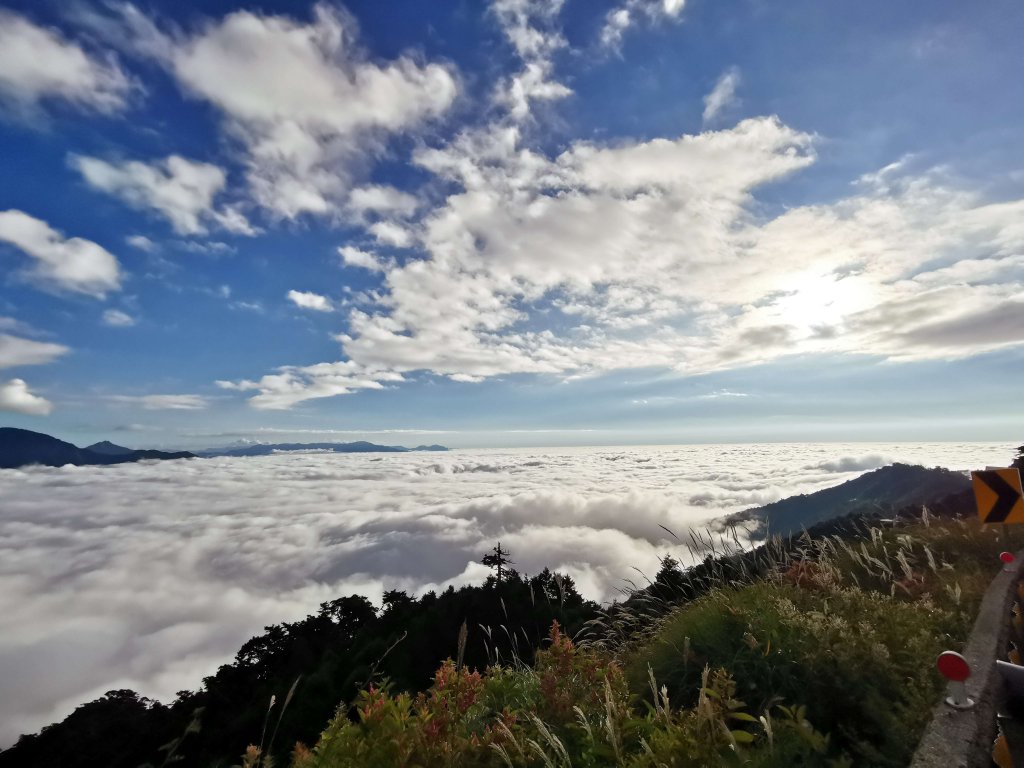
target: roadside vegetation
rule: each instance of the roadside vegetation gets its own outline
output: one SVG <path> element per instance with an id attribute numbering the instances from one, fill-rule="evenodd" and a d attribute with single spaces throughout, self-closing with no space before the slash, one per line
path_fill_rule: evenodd
<path id="1" fill-rule="evenodd" d="M 393 690 L 386 681 L 363 690 L 351 708 L 342 707 L 313 747 L 297 746 L 291 762 L 294 768 L 344 768 L 360 766 L 683 766 L 906 765 L 943 687 L 932 663 L 940 651 L 963 646 L 982 595 L 999 567 L 998 554 L 1005 545 L 999 532 L 969 519 L 934 519 L 925 512 L 917 521 L 866 527 L 857 535 L 808 536 L 761 552 L 776 559 L 747 578 L 705 579 L 703 594 L 695 597 L 686 573 L 671 563 L 640 596 L 593 621 L 575 644 L 556 625 L 532 665 L 513 662 L 473 671 L 455 661 L 441 665 L 430 688 L 416 696 Z M 721 573 L 734 574 L 737 555 L 717 557 Z M 266 765 L 257 746 L 246 756 L 245 766 Z"/>

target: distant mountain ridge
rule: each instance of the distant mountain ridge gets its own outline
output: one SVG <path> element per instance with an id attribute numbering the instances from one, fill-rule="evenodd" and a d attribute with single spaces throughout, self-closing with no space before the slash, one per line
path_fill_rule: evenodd
<path id="1" fill-rule="evenodd" d="M 14 468 L 35 464 L 48 466 L 79 465 L 106 465 L 133 462 L 146 459 L 163 460 L 190 458 L 267 456 L 279 453 L 308 451 L 342 453 L 400 453 L 422 451 L 449 451 L 447 447 L 439 445 L 421 445 L 414 448 L 380 445 L 364 441 L 345 443 L 291 443 L 232 445 L 224 448 L 193 452 L 182 451 L 172 452 L 144 449 L 132 449 L 104 440 L 82 448 L 46 434 L 17 428 L 0 427 L 0 468 Z"/>
<path id="2" fill-rule="evenodd" d="M 68 464 L 80 466 L 91 465 L 108 465 L 134 462 L 145 459 L 167 460 L 189 458 L 196 458 L 195 454 L 187 452 L 167 452 L 155 450 L 133 450 L 104 441 L 85 448 L 80 448 L 72 444 L 45 434 L 17 428 L 0 427 L 0 468 L 15 468 L 28 465 L 63 466 Z"/>
<path id="3" fill-rule="evenodd" d="M 885 513 L 912 505 L 926 505 L 971 488 L 971 482 L 966 474 L 941 468 L 929 468 L 896 463 L 875 470 L 841 484 L 812 493 L 789 497 L 773 503 L 739 512 L 726 518 L 724 525 L 755 523 L 751 533 L 753 539 L 760 540 L 769 535 L 790 535 L 823 522 L 855 513 Z"/>
<path id="4" fill-rule="evenodd" d="M 104 440 L 86 447 L 85 450 L 106 455 L 118 456 L 132 453 L 133 449 L 128 448 L 113 443 L 109 441 Z"/>
<path id="5" fill-rule="evenodd" d="M 439 445 L 423 445 L 412 448 L 401 446 L 379 445 L 364 440 L 345 443 L 333 443 L 329 442 L 313 443 L 263 443 L 238 446 L 228 446 L 224 448 L 199 451 L 198 455 L 202 457 L 217 457 L 221 456 L 236 457 L 266 456 L 286 452 L 300 452 L 304 451 L 317 452 L 350 453 L 400 453 L 420 451 L 449 451 L 447 447 Z"/>

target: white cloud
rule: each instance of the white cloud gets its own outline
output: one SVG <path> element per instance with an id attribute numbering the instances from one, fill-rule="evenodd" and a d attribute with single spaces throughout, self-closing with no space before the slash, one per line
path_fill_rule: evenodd
<path id="1" fill-rule="evenodd" d="M 53 409 L 53 404 L 44 398 L 32 393 L 23 379 L 15 378 L 6 382 L 0 381 L 0 411 L 12 412 L 29 415 L 49 415 Z"/>
<path id="2" fill-rule="evenodd" d="M 102 297 L 109 291 L 118 290 L 120 286 L 120 271 L 117 259 L 98 244 L 81 238 L 66 238 L 43 221 L 17 210 L 0 211 L 0 241 L 10 242 L 35 260 L 35 266 L 26 273 L 31 280 L 45 286 Z"/>
<path id="3" fill-rule="evenodd" d="M 417 197 L 390 186 L 380 185 L 370 185 L 353 189 L 349 196 L 347 207 L 361 219 L 369 213 L 391 215 L 395 215 L 405 218 L 413 215 L 419 206 Z"/>
<path id="4" fill-rule="evenodd" d="M 227 255 L 237 253 L 237 248 L 222 241 L 208 241 L 204 242 L 192 241 L 179 241 L 174 245 L 181 250 L 192 253 L 199 253 L 211 255 Z"/>
<path id="5" fill-rule="evenodd" d="M 725 389 L 721 389 L 698 396 L 702 399 L 738 398 L 744 398 L 749 397 L 749 393 L 737 392 Z"/>
<path id="6" fill-rule="evenodd" d="M 157 244 L 147 237 L 142 235 L 133 235 L 125 238 L 125 242 L 129 245 L 133 247 L 148 253 L 151 253 L 157 250 Z"/>
<path id="7" fill-rule="evenodd" d="M 617 49 L 620 45 L 625 32 L 640 19 L 645 19 L 652 25 L 679 18 L 685 6 L 685 0 L 625 0 L 624 3 L 608 12 L 600 36 L 601 43 L 608 47 Z"/>
<path id="8" fill-rule="evenodd" d="M 404 380 L 400 373 L 378 370 L 346 361 L 333 363 L 323 363 L 307 366 L 285 366 L 278 368 L 276 374 L 265 375 L 257 381 L 243 380 L 238 382 L 216 381 L 216 385 L 224 389 L 243 392 L 255 390 L 259 393 L 248 401 L 255 409 L 276 410 L 287 409 L 307 400 L 348 394 L 354 391 L 370 389 L 383 389 L 386 382 L 398 382 Z"/>
<path id="9" fill-rule="evenodd" d="M 0 333 L 0 369 L 29 365 L 35 365 L 48 363 L 65 354 L 69 351 L 67 347 L 55 343 L 35 341 L 14 336 L 4 333 Z"/>
<path id="10" fill-rule="evenodd" d="M 0 332 L 11 332 L 20 333 L 24 335 L 35 335 L 39 333 L 31 324 L 24 322 L 12 317 L 6 316 L 0 316 Z"/>
<path id="11" fill-rule="evenodd" d="M 546 57 L 556 50 L 565 46 L 566 42 L 560 31 L 553 28 L 553 22 L 558 16 L 566 0 L 491 0 L 490 7 L 500 25 L 519 57 L 525 60 Z"/>
<path id="12" fill-rule="evenodd" d="M 107 309 L 102 316 L 102 322 L 106 325 L 112 327 L 128 327 L 133 326 L 137 323 L 137 319 L 122 311 L 115 309 Z"/>
<path id="13" fill-rule="evenodd" d="M 410 133 L 443 114 L 453 103 L 459 90 L 456 77 L 447 65 L 422 61 L 411 53 L 389 61 L 370 60 L 359 47 L 355 21 L 335 5 L 317 4 L 308 23 L 288 17 L 237 11 L 219 20 L 207 22 L 193 32 L 164 33 L 132 6 L 121 6 L 118 19 L 91 14 L 86 22 L 108 38 L 134 33 L 144 44 L 131 46 L 135 53 L 152 57 L 168 69 L 186 93 L 214 105 L 223 115 L 227 132 L 243 148 L 249 189 L 256 202 L 278 217 L 294 218 L 303 214 L 326 215 L 341 212 L 368 159 L 385 149 L 389 137 Z"/>
<path id="14" fill-rule="evenodd" d="M 811 138 L 770 119 L 749 120 L 728 131 L 607 147 L 578 142 L 552 161 L 514 144 L 499 133 L 468 138 L 446 148 L 418 154 L 419 165 L 464 187 L 423 219 L 420 246 L 435 258 L 414 260 L 388 271 L 378 314 L 353 311 L 344 348 L 349 357 L 365 365 L 401 371 L 420 369 L 478 377 L 517 372 L 563 373 L 652 364 L 675 365 L 700 344 L 662 326 L 667 319 L 684 316 L 709 298 L 688 273 L 722 268 L 721 243 L 744 217 L 752 188 L 798 170 L 812 162 Z M 561 293 L 572 298 L 591 329 L 565 338 L 543 331 L 509 330 L 528 318 L 543 320 L 531 307 Z M 617 339 L 612 318 L 646 317 L 651 312 L 656 319 L 649 342 L 626 333 Z"/>
<path id="15" fill-rule="evenodd" d="M 757 187 L 808 166 L 814 159 L 812 138 L 769 118 L 757 118 L 720 132 L 612 146 L 577 142 L 553 160 L 503 140 L 500 134 L 466 136 L 447 148 L 420 152 L 419 165 L 462 187 L 411 229 L 428 257 L 389 267 L 375 308 L 351 311 L 348 332 L 340 337 L 347 358 L 368 367 L 403 372 L 418 370 L 477 378 L 512 373 L 550 373 L 564 376 L 634 367 L 657 366 L 698 373 L 773 361 L 785 355 L 816 353 L 872 355 L 895 360 L 951 358 L 1024 343 L 1024 199 L 992 203 L 936 172 L 915 176 L 898 167 L 859 183 L 857 194 L 831 204 L 795 207 L 770 220 L 754 215 Z"/>
<path id="16" fill-rule="evenodd" d="M 736 93 L 741 77 L 738 67 L 732 67 L 724 72 L 720 76 L 711 92 L 705 96 L 704 101 L 705 107 L 703 113 L 703 120 L 705 124 L 712 122 L 724 111 L 736 103 Z"/>
<path id="17" fill-rule="evenodd" d="M 334 311 L 334 307 L 331 301 L 327 297 L 311 292 L 302 292 L 294 290 L 290 290 L 287 294 L 287 298 L 298 307 L 320 312 L 330 312 Z"/>
<path id="18" fill-rule="evenodd" d="M 380 244 L 400 248 L 407 248 L 414 242 L 412 233 L 409 229 L 397 223 L 385 221 L 380 221 L 372 224 L 367 228 Z"/>
<path id="19" fill-rule="evenodd" d="M 153 394 L 140 396 L 115 395 L 108 398 L 111 402 L 139 406 L 146 410 L 201 410 L 207 408 L 209 404 L 209 398 L 194 394 Z"/>
<path id="20" fill-rule="evenodd" d="M 83 109 L 112 113 L 122 109 L 132 88 L 131 82 L 112 57 L 92 56 L 76 43 L 68 40 L 57 30 L 41 27 L 25 17 L 6 9 L 0 9 L 0 103 L 6 103 L 7 109 L 32 115 L 46 101 L 62 101 Z"/>
<path id="21" fill-rule="evenodd" d="M 137 161 L 111 162 L 92 157 L 71 155 L 68 162 L 81 173 L 90 186 L 117 197 L 129 205 L 138 209 L 155 211 L 169 221 L 176 232 L 183 235 L 205 234 L 210 224 L 237 234 L 252 235 L 255 231 L 243 215 L 234 207 L 228 206 L 217 209 L 213 199 L 225 188 L 226 173 L 216 165 L 192 161 L 176 155 L 149 164 Z"/>
<path id="22" fill-rule="evenodd" d="M 385 588 L 419 593 L 446 584 L 482 583 L 480 559 L 499 537 L 523 573 L 535 574 L 546 566 L 568 571 L 588 597 L 608 600 L 639 569 L 653 577 L 661 554 L 691 557 L 660 525 L 686 540 L 687 532 L 732 511 L 841 482 L 857 474 L 813 466 L 871 453 L 926 465 L 981 466 L 1005 461 L 1007 445 L 738 445 L 728 452 L 702 446 L 532 451 L 454 451 L 448 454 L 292 455 L 252 459 L 208 459 L 106 467 L 32 468 L 0 471 L 0 679 L 19 696 L 0 697 L 0 745 L 66 715 L 77 705 L 113 688 L 131 688 L 168 701 L 179 690 L 197 687 L 266 624 L 302 619 L 322 602 L 358 591 L 378 601 Z"/>
<path id="23" fill-rule="evenodd" d="M 350 246 L 339 247 L 338 252 L 346 266 L 355 267 L 366 269 L 371 271 L 382 272 L 392 265 L 383 261 L 375 254 Z"/>
<path id="24" fill-rule="evenodd" d="M 620 45 L 622 39 L 625 32 L 632 23 L 632 15 L 628 7 L 615 8 L 607 14 L 604 27 L 602 29 L 600 36 L 601 43 L 606 46 L 616 48 Z"/>
<path id="25" fill-rule="evenodd" d="M 555 24 L 565 0 L 492 0 L 491 9 L 510 43 L 523 63 L 523 68 L 500 83 L 495 94 L 495 101 L 507 109 L 509 118 L 514 122 L 521 123 L 532 118 L 532 101 L 555 101 L 571 95 L 571 89 L 553 79 L 553 56 L 568 44 Z"/>
<path id="26" fill-rule="evenodd" d="M 746 119 L 731 128 L 647 141 L 574 141 L 555 157 L 529 144 L 531 112 L 509 97 L 515 78 L 500 85 L 488 123 L 462 130 L 450 143 L 418 149 L 412 162 L 444 183 L 448 197 L 399 221 L 386 217 L 363 226 L 378 242 L 406 249 L 401 262 L 387 262 L 348 245 L 339 252 L 346 264 L 382 272 L 381 287 L 361 295 L 340 335 L 344 362 L 336 364 L 365 373 L 426 371 L 468 382 L 515 372 L 575 377 L 628 368 L 657 367 L 693 374 L 767 363 L 792 354 L 860 354 L 895 360 L 951 358 L 1024 343 L 1024 253 L 1023 199 L 992 203 L 939 172 L 912 174 L 904 161 L 860 179 L 849 196 L 826 205 L 796 206 L 770 217 L 758 197 L 761 188 L 803 170 L 815 162 L 815 137 L 769 116 Z M 552 57 L 565 43 L 555 25 L 561 3 L 503 0 L 493 5 L 498 20 L 526 69 L 534 62 L 553 78 Z M 261 392 L 254 401 L 282 408 L 306 398 L 351 392 L 354 388 L 302 374 L 290 366 L 249 386 Z M 725 108 L 739 72 L 726 72 L 717 96 L 708 100 L 709 119 Z M 654 19 L 679 17 L 683 4 L 645 5 Z"/>
<path id="27" fill-rule="evenodd" d="M 261 303 L 257 301 L 248 302 L 239 300 L 240 301 L 234 301 L 229 304 L 229 308 L 236 310 L 249 311 L 257 313 L 262 313 L 266 310 Z"/>

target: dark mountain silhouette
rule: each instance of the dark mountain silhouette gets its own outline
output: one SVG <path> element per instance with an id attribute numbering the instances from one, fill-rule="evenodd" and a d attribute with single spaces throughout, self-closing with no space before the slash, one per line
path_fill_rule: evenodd
<path id="1" fill-rule="evenodd" d="M 768 535 L 790 535 L 825 521 L 851 514 L 886 513 L 911 505 L 929 504 L 947 496 L 970 489 L 970 481 L 966 474 L 941 468 L 928 468 L 897 463 L 873 471 L 839 485 L 809 494 L 801 494 L 735 514 L 725 519 L 725 525 L 755 523 L 750 533 L 755 540 L 763 539 Z"/>
<path id="2" fill-rule="evenodd" d="M 126 455 L 132 453 L 133 449 L 118 445 L 106 440 L 87 446 L 84 450 L 107 455 Z"/>
<path id="3" fill-rule="evenodd" d="M 167 452 L 152 450 L 130 450 L 126 453 L 99 452 L 88 449 L 79 448 L 74 445 L 45 434 L 22 429 L 2 427 L 0 431 L 0 468 L 14 468 L 35 464 L 48 466 L 79 465 L 106 465 L 139 461 L 143 459 L 162 459 L 195 458 L 194 454 L 186 452 Z M 107 442 L 111 448 L 119 448 Z"/>
<path id="4" fill-rule="evenodd" d="M 271 455 L 277 453 L 295 451 L 312 451 L 342 453 L 367 453 L 376 452 L 395 453 L 417 451 L 448 451 L 446 447 L 438 445 L 422 446 L 412 449 L 401 446 L 380 445 L 365 441 L 358 441 L 346 443 L 291 443 L 235 445 L 223 448 L 202 451 L 198 454 L 204 457 L 225 456 L 238 457 Z"/>

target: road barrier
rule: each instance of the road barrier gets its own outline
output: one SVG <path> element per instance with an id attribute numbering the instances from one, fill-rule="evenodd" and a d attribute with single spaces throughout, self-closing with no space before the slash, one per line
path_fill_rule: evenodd
<path id="1" fill-rule="evenodd" d="M 1003 704 L 1004 687 L 995 661 L 1006 659 L 1012 628 L 1011 611 L 1018 596 L 1018 585 L 1024 565 L 1024 550 L 1020 550 L 1011 562 L 1002 559 L 1006 567 L 994 578 L 985 594 L 975 623 L 962 655 L 972 673 L 964 680 L 965 694 L 975 703 L 971 708 L 959 709 L 946 705 L 945 698 L 937 705 L 911 763 L 911 768 L 990 768 L 993 748 L 997 733 L 997 709 Z"/>

